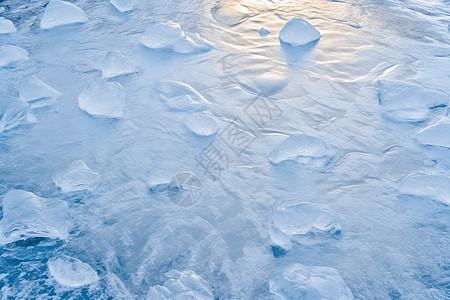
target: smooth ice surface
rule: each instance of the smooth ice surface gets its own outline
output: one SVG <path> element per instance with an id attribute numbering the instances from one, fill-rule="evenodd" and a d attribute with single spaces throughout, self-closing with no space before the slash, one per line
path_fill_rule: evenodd
<path id="1" fill-rule="evenodd" d="M 204 300 L 214 299 L 210 285 L 202 278 L 192 271 L 183 271 L 171 270 L 164 275 L 168 278 L 162 286 L 155 286 L 151 287 L 147 295 L 146 299 L 151 300 L 187 299 Z"/>
<path id="2" fill-rule="evenodd" d="M 40 238 L 65 239 L 68 237 L 68 206 L 66 202 L 58 199 L 44 198 L 38 196 L 31 192 L 20 190 L 10 190 L 4 195 L 2 205 L 3 213 L 3 217 L 0 221 L 0 245 L 8 244 L 16 241 L 39 237 Z"/>
<path id="3" fill-rule="evenodd" d="M 399 185 L 399 191 L 401 194 L 414 195 L 420 197 L 425 197 L 439 201 L 447 205 L 450 205 L 450 179 L 445 172 L 438 172 L 433 172 L 425 173 L 419 172 L 413 173 L 409 175 L 402 180 Z"/>
<path id="4" fill-rule="evenodd" d="M 268 29 L 263 27 L 259 30 L 259 34 L 263 37 L 268 35 L 272 32 Z"/>
<path id="5" fill-rule="evenodd" d="M 26 103 L 18 99 L 8 98 L 0 101 L 0 133 L 14 128 L 18 126 L 27 124 L 31 124 L 36 122 L 36 118 L 32 111 L 31 111 Z"/>
<path id="6" fill-rule="evenodd" d="M 79 107 L 80 109 L 85 111 L 91 115 L 96 117 L 115 118 L 122 118 L 125 114 L 125 91 L 122 85 L 116 82 L 99 82 L 93 84 L 82 91 L 78 97 Z"/>
<path id="7" fill-rule="evenodd" d="M 15 33 L 16 31 L 16 29 L 12 21 L 8 19 L 1 17 L 0 18 L 0 34 L 4 34 Z"/>
<path id="8" fill-rule="evenodd" d="M 280 41 L 286 44 L 293 46 L 302 46 L 317 40 L 321 38 L 320 32 L 312 25 L 307 21 L 301 18 L 294 18 L 288 22 L 282 29 L 279 34 Z"/>
<path id="9" fill-rule="evenodd" d="M 200 36 L 199 34 L 195 33 L 184 32 L 179 24 L 171 21 L 160 23 L 156 23 L 149 27 L 139 40 L 141 44 L 151 49 L 162 49 L 171 50 L 176 52 L 185 54 L 208 51 L 212 48 L 212 44 L 208 41 Z"/>
<path id="10" fill-rule="evenodd" d="M 183 121 L 187 128 L 197 135 L 202 136 L 209 136 L 213 135 L 218 132 L 218 128 L 217 123 L 215 119 L 211 114 L 205 113 L 196 113 L 186 116 Z"/>
<path id="11" fill-rule="evenodd" d="M 118 11 L 122 12 L 126 12 L 132 10 L 134 5 L 134 0 L 110 0 L 111 3 Z"/>
<path id="12" fill-rule="evenodd" d="M 428 126 L 417 131 L 414 135 L 418 142 L 424 145 L 431 146 L 437 146 L 441 147 L 450 148 L 450 121 L 449 117 L 443 116 L 439 116 L 431 122 Z"/>
<path id="13" fill-rule="evenodd" d="M 97 274 L 89 264 L 83 262 L 76 258 L 71 257 L 64 255 L 62 255 L 57 257 L 53 258 L 48 261 L 48 266 L 50 273 L 57 282 L 62 285 L 73 288 L 76 288 L 92 284 L 100 280 Z"/>
<path id="14" fill-rule="evenodd" d="M 208 109 L 208 101 L 198 92 L 190 86 L 182 82 L 172 81 L 161 81 L 154 84 L 154 89 L 158 96 L 167 106 L 170 110 L 177 111 L 202 111 Z"/>
<path id="15" fill-rule="evenodd" d="M 275 299 L 285 300 L 292 299 L 325 300 L 343 300 L 354 299 L 352 293 L 336 269 L 328 267 L 316 266 L 309 266 L 298 264 L 293 264 L 285 269 L 281 274 L 273 275 L 269 282 L 271 293 L 275 295 Z"/>
<path id="16" fill-rule="evenodd" d="M 133 62 L 131 58 L 126 56 L 118 51 L 112 50 L 106 55 L 103 62 L 102 71 L 102 77 L 106 78 L 110 78 L 129 74 L 137 72 L 137 69 Z"/>
<path id="17" fill-rule="evenodd" d="M 303 134 L 299 134 L 290 136 L 286 139 L 269 154 L 269 158 L 272 163 L 278 164 L 284 161 L 288 161 L 290 160 L 315 167 L 324 167 L 332 161 L 337 154 L 337 150 L 332 146 L 328 144 L 320 138 Z"/>
<path id="18" fill-rule="evenodd" d="M 60 171 L 53 175 L 53 180 L 56 186 L 58 186 L 63 193 L 71 192 L 87 190 L 92 191 L 99 185 L 101 180 L 101 176 L 97 173 L 91 170 L 86 163 L 80 160 L 76 160 L 70 165 L 68 169 Z"/>
<path id="19" fill-rule="evenodd" d="M 427 120 L 429 116 L 429 110 L 441 106 L 448 106 L 450 99 L 448 95 L 442 92 L 430 90 L 416 85 L 401 83 L 403 82 L 387 81 L 382 80 L 377 83 L 380 107 L 384 116 L 394 121 L 401 122 L 421 122 Z"/>
<path id="20" fill-rule="evenodd" d="M 89 21 L 85 13 L 81 8 L 74 4 L 67 1 L 55 0 L 51 0 L 48 4 L 46 8 L 43 16 L 41 20 L 40 27 L 43 29 L 49 29 L 54 27 L 76 23 L 83 23 Z"/>
<path id="21" fill-rule="evenodd" d="M 18 89 L 20 98 L 25 101 L 29 103 L 33 107 L 39 107 L 48 105 L 55 101 L 61 94 L 56 90 L 50 86 L 45 83 L 36 76 L 33 75 L 23 79 L 19 84 Z"/>
<path id="22" fill-rule="evenodd" d="M 29 59 L 28 52 L 24 49 L 20 47 L 12 45 L 7 44 L 5 45 L 0 46 L 0 68 L 3 67 L 7 67 L 15 64 Z"/>

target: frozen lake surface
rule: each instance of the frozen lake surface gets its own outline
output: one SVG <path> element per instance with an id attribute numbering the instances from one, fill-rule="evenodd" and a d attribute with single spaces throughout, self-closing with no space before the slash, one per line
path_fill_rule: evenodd
<path id="1" fill-rule="evenodd" d="M 450 2 L 446 0 L 345 0 L 339 1 L 239 0 L 110 0 L 0 0 L 0 299 L 449 299 L 450 295 L 450 46 Z"/>

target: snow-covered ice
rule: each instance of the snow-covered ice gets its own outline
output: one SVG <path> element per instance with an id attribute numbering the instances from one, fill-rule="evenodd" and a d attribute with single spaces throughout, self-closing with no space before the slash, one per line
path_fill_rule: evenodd
<path id="1" fill-rule="evenodd" d="M 449 117 L 445 116 L 438 116 L 427 126 L 417 131 L 414 135 L 418 142 L 424 145 L 429 146 L 436 146 L 441 147 L 450 148 L 450 121 Z"/>
<path id="2" fill-rule="evenodd" d="M 288 22 L 282 29 L 279 34 L 280 41 L 286 44 L 293 46 L 302 46 L 320 39 L 321 36 L 319 31 L 312 25 L 307 21 L 301 18 L 294 18 Z"/>
<path id="3" fill-rule="evenodd" d="M 3 198 L 3 217 L 0 222 L 0 245 L 3 245 L 22 240 L 39 237 L 40 238 L 65 239 L 68 237 L 69 224 L 68 219 L 68 206 L 66 202 L 61 200 L 49 198 L 43 198 L 38 196 L 31 192 L 22 190 L 13 190 L 8 191 Z"/>
<path id="4" fill-rule="evenodd" d="M 96 82 L 91 85 L 81 92 L 78 97 L 79 107 L 80 109 L 85 111 L 91 115 L 96 117 L 115 118 L 122 118 L 125 114 L 125 91 L 122 85 L 117 82 Z"/>
<path id="5" fill-rule="evenodd" d="M 31 124 L 37 121 L 35 116 L 28 106 L 25 102 L 18 99 L 8 98 L 0 101 L 0 133 L 14 128 L 21 125 Z"/>
<path id="6" fill-rule="evenodd" d="M 177 111 L 202 111 L 208 109 L 208 101 L 198 92 L 190 86 L 182 82 L 172 81 L 159 81 L 154 84 L 154 89 L 160 99 L 167 105 L 170 110 Z"/>
<path id="7" fill-rule="evenodd" d="M 32 75 L 23 79 L 18 85 L 18 89 L 20 98 L 30 104 L 32 108 L 46 106 L 54 102 L 61 94 L 61 93 L 45 83 L 34 75 Z"/>
<path id="8" fill-rule="evenodd" d="M 334 159 L 337 154 L 337 149 L 324 141 L 318 137 L 302 134 L 290 135 L 287 139 L 286 139 L 278 146 L 270 152 L 269 157 L 270 161 L 275 164 L 278 164 L 284 161 L 295 161 L 302 164 L 308 165 L 313 167 L 324 168 Z"/>
<path id="9" fill-rule="evenodd" d="M 86 190 L 93 191 L 100 184 L 101 180 L 101 176 L 97 173 L 91 170 L 86 163 L 80 160 L 76 160 L 70 165 L 68 169 L 58 172 L 53 175 L 53 180 L 56 186 L 60 188 L 62 192 L 66 193 L 71 192 L 82 191 Z"/>
<path id="10" fill-rule="evenodd" d="M 210 285 L 202 278 L 192 271 L 183 271 L 171 270 L 164 275 L 168 278 L 161 287 L 160 285 L 151 287 L 147 295 L 146 299 L 151 300 L 186 299 L 192 299 L 203 300 L 214 299 Z"/>
<path id="11" fill-rule="evenodd" d="M 330 300 L 343 300 L 354 299 L 353 295 L 337 270 L 329 267 L 301 265 L 297 263 L 288 267 L 279 274 L 274 275 L 270 280 L 270 290 L 276 299 L 284 300 L 293 299 Z"/>
<path id="12" fill-rule="evenodd" d="M 50 0 L 46 8 L 41 20 L 40 27 L 43 29 L 48 29 L 59 26 L 77 23 L 84 23 L 88 21 L 88 19 L 84 11 L 78 6 L 72 3 L 67 1 L 57 0 Z"/>
<path id="13" fill-rule="evenodd" d="M 3 67 L 8 67 L 18 63 L 29 59 L 28 51 L 20 47 L 8 44 L 7 44 L 5 45 L 0 46 L 0 68 Z"/>
<path id="14" fill-rule="evenodd" d="M 134 5 L 134 0 L 110 0 L 111 3 L 118 11 L 122 12 L 126 12 L 132 10 Z"/>
<path id="15" fill-rule="evenodd" d="M 0 18 L 0 34 L 7 34 L 14 33 L 17 31 L 12 21 L 8 19 L 1 17 Z"/>
<path id="16" fill-rule="evenodd" d="M 107 78 L 111 78 L 115 77 L 129 74 L 137 72 L 137 69 L 132 60 L 132 59 L 124 55 L 118 51 L 113 50 L 108 52 L 108 53 L 105 57 L 102 68 L 102 77 Z"/>
<path id="17" fill-rule="evenodd" d="M 60 255 L 60 256 L 53 258 L 48 261 L 48 268 L 52 277 L 60 284 L 72 288 L 76 288 L 92 284 L 100 280 L 97 274 L 89 264 L 83 262 L 76 258 L 71 257 L 66 255 Z"/>
<path id="18" fill-rule="evenodd" d="M 439 172 L 433 171 L 435 172 L 422 173 L 424 172 L 416 172 L 409 175 L 402 180 L 399 185 L 399 191 L 401 194 L 414 195 L 420 197 L 424 197 L 439 201 L 447 205 L 450 205 L 450 177 L 444 172 Z"/>
<path id="19" fill-rule="evenodd" d="M 218 132 L 218 128 L 217 123 L 215 119 L 211 114 L 207 113 L 193 113 L 195 114 L 190 114 L 185 117 L 183 121 L 187 128 L 195 134 L 201 136 L 209 136 L 213 135 Z"/>

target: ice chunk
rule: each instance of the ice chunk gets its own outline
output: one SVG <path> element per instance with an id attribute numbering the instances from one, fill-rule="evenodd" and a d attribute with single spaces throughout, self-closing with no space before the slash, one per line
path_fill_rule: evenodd
<path id="1" fill-rule="evenodd" d="M 32 108 L 45 106 L 55 101 L 61 94 L 56 90 L 40 80 L 40 79 L 33 75 L 26 78 L 19 83 L 18 89 L 20 98 L 25 101 L 30 103 Z"/>
<path id="2" fill-rule="evenodd" d="M 106 78 L 110 78 L 137 72 L 137 70 L 131 58 L 124 56 L 121 52 L 117 51 L 110 51 L 105 57 L 103 64 L 102 71 L 102 77 Z"/>
<path id="3" fill-rule="evenodd" d="M 217 123 L 215 119 L 211 114 L 203 113 L 198 113 L 189 115 L 184 118 L 184 123 L 191 131 L 197 135 L 202 136 L 209 136 L 213 135 L 218 132 L 218 128 Z"/>
<path id="4" fill-rule="evenodd" d="M 333 160 L 337 153 L 337 149 L 328 144 L 321 139 L 320 138 L 303 134 L 296 135 L 292 135 L 285 140 L 269 154 L 269 158 L 271 162 L 276 164 L 290 160 L 316 167 L 324 167 L 330 163 Z"/>
<path id="5" fill-rule="evenodd" d="M 90 265 L 83 262 L 75 258 L 64 255 L 58 256 L 60 257 L 53 258 L 48 261 L 48 266 L 50 273 L 56 281 L 60 284 L 68 287 L 75 288 L 83 286 L 92 284 L 100 280 L 97 274 Z"/>
<path id="6" fill-rule="evenodd" d="M 40 26 L 43 29 L 49 29 L 57 26 L 70 24 L 77 23 L 83 23 L 89 21 L 86 15 L 82 9 L 76 5 L 66 1 L 56 0 L 51 0 L 47 6 L 41 21 Z"/>
<path id="7" fill-rule="evenodd" d="M 215 20 L 219 22 L 228 26 L 234 26 L 239 24 L 245 21 L 250 16 L 250 12 L 248 8 L 240 3 L 240 1 L 222 1 L 212 9 L 212 14 Z"/>
<path id="8" fill-rule="evenodd" d="M 103 82 L 94 84 L 84 90 L 78 97 L 80 109 L 85 111 L 90 114 L 97 117 L 118 118 L 124 117 L 125 111 L 125 92 L 123 86 L 116 82 Z"/>
<path id="9" fill-rule="evenodd" d="M 425 197 L 439 201 L 447 205 L 450 205 L 450 176 L 446 173 L 440 173 L 436 172 L 428 173 L 417 172 L 409 175 L 400 182 L 399 187 L 399 193 L 409 195 L 414 195 L 420 197 Z"/>
<path id="10" fill-rule="evenodd" d="M 6 67 L 18 62 L 28 60 L 28 53 L 25 49 L 12 45 L 7 44 L 5 45 L 0 46 L 0 67 Z"/>
<path id="11" fill-rule="evenodd" d="M 171 110 L 178 111 L 198 111 L 207 110 L 209 102 L 199 93 L 194 89 L 188 85 L 184 83 L 176 81 L 160 81 L 155 83 L 154 88 L 158 94 L 160 98 Z"/>
<path id="12" fill-rule="evenodd" d="M 195 33 L 187 33 L 183 31 L 178 23 L 169 21 L 167 22 L 154 24 L 141 36 L 140 41 L 141 44 L 151 49 L 165 49 L 186 54 L 191 53 L 208 51 L 212 48 L 212 44 L 208 41 Z"/>
<path id="13" fill-rule="evenodd" d="M 328 267 L 314 266 L 309 266 L 298 264 L 293 264 L 285 269 L 281 274 L 276 274 L 269 279 L 270 293 L 276 295 L 276 299 L 297 299 L 320 300 L 341 300 L 354 299 L 352 293 L 336 269 Z"/>
<path id="14" fill-rule="evenodd" d="M 171 270 L 164 275 L 169 279 L 164 282 L 163 286 L 153 286 L 148 293 L 146 299 L 150 300 L 183 299 L 196 299 L 201 300 L 214 299 L 209 283 L 192 271 L 183 271 Z"/>
<path id="15" fill-rule="evenodd" d="M 418 131 L 414 135 L 418 142 L 424 145 L 435 146 L 450 148 L 450 121 L 449 117 L 443 116 L 438 116 L 426 127 Z"/>
<path id="16" fill-rule="evenodd" d="M 444 93 L 439 91 L 429 90 L 416 85 L 392 81 L 379 80 L 377 83 L 378 89 L 379 102 L 382 114 L 389 119 L 399 122 L 420 122 L 424 121 L 428 118 L 430 109 L 442 106 L 447 106 L 449 102 L 449 97 Z"/>
<path id="17" fill-rule="evenodd" d="M 11 129 L 20 125 L 35 123 L 36 119 L 34 115 L 31 111 L 26 103 L 20 100 L 10 99 L 11 98 L 1 101 L 0 102 L 0 133 Z"/>
<path id="18" fill-rule="evenodd" d="M 261 35 L 263 37 L 268 35 L 272 32 L 266 28 L 262 27 L 259 31 L 260 37 Z"/>
<path id="19" fill-rule="evenodd" d="M 101 180 L 100 175 L 92 170 L 81 160 L 77 160 L 72 163 L 68 169 L 57 173 L 53 175 L 53 180 L 56 186 L 58 186 L 63 193 L 71 192 L 87 190 L 92 191 L 98 186 Z"/>
<path id="20" fill-rule="evenodd" d="M 4 34 L 15 33 L 16 31 L 16 29 L 14 25 L 11 20 L 1 17 L 0 18 L 0 34 Z"/>
<path id="21" fill-rule="evenodd" d="M 281 42 L 294 46 L 301 46 L 317 40 L 321 38 L 320 32 L 312 25 L 307 21 L 301 18 L 294 18 L 286 24 L 282 29 L 279 34 L 279 38 Z"/>
<path id="22" fill-rule="evenodd" d="M 110 2 L 115 8 L 121 12 L 126 12 L 132 10 L 134 5 L 134 0 L 110 0 Z"/>
<path id="23" fill-rule="evenodd" d="M 0 222 L 0 244 L 4 245 L 10 243 L 21 240 L 37 237 L 44 237 L 56 239 L 64 239 L 68 237 L 68 206 L 66 202 L 56 199 L 49 199 L 40 197 L 30 192 L 22 190 L 13 190 L 8 190 L 3 199 L 3 218 Z"/>

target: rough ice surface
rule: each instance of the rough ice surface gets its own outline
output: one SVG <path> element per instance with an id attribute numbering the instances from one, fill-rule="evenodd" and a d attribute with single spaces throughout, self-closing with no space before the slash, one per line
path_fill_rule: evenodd
<path id="1" fill-rule="evenodd" d="M 299 163 L 316 167 L 322 168 L 328 165 L 333 160 L 337 153 L 337 149 L 328 144 L 320 138 L 303 134 L 291 135 L 286 139 L 269 154 L 269 158 L 272 163 L 278 164 L 284 161 L 295 161 Z"/>
<path id="2" fill-rule="evenodd" d="M 70 165 L 68 169 L 64 170 L 53 175 L 53 180 L 56 186 L 60 188 L 62 192 L 66 193 L 71 192 L 82 191 L 86 190 L 93 191 L 99 185 L 101 180 L 101 176 L 97 173 L 91 170 L 86 163 L 80 160 L 76 160 Z"/>
<path id="3" fill-rule="evenodd" d="M 424 197 L 439 201 L 447 205 L 450 205 L 450 179 L 445 172 L 438 172 L 433 172 L 425 173 L 419 172 L 413 173 L 409 175 L 402 180 L 399 185 L 399 192 L 402 194 L 412 195 L 420 197 Z"/>
<path id="4" fill-rule="evenodd" d="M 186 54 L 200 52 L 207 52 L 214 46 L 207 40 L 201 37 L 199 34 L 195 33 L 184 32 L 179 24 L 171 21 L 162 23 L 156 23 L 149 27 L 139 40 L 141 44 L 151 49 L 162 49 L 171 50 L 180 53 Z"/>
<path id="5" fill-rule="evenodd" d="M 202 111 L 208 109 L 208 101 L 198 92 L 190 86 L 182 82 L 172 81 L 161 81 L 154 84 L 154 89 L 160 99 L 167 105 L 170 110 L 177 111 Z"/>
<path id="6" fill-rule="evenodd" d="M 436 146 L 441 147 L 450 148 L 450 121 L 449 117 L 443 116 L 439 116 L 431 122 L 428 126 L 417 131 L 414 135 L 418 142 L 424 145 L 429 146 Z"/>
<path id="7" fill-rule="evenodd" d="M 48 261 L 48 268 L 52 277 L 60 284 L 72 288 L 76 288 L 92 284 L 100 280 L 97 274 L 89 264 L 83 262 L 76 258 L 71 257 L 64 255 L 62 255 L 57 257 L 53 258 Z"/>
<path id="8" fill-rule="evenodd" d="M 110 0 L 111 3 L 118 11 L 122 12 L 126 12 L 132 10 L 134 5 L 134 0 Z"/>
<path id="9" fill-rule="evenodd" d="M 187 128 L 197 135 L 202 136 L 209 136 L 213 135 L 218 132 L 218 128 L 217 123 L 215 119 L 211 114 L 205 113 L 194 113 L 196 114 L 191 114 L 185 117 L 183 121 Z"/>
<path id="10" fill-rule="evenodd" d="M 112 50 L 108 52 L 108 53 L 105 57 L 102 68 L 102 77 L 107 78 L 111 78 L 115 77 L 129 74 L 137 72 L 137 69 L 132 60 L 132 59 L 122 54 L 121 52 Z"/>
<path id="11" fill-rule="evenodd" d="M 448 95 L 442 92 L 430 90 L 419 86 L 400 82 L 379 80 L 377 84 L 378 88 L 379 101 L 381 108 L 382 114 L 389 119 L 399 122 L 421 122 L 427 120 L 431 109 L 443 106 L 448 106 L 450 99 Z"/>
<path id="12" fill-rule="evenodd" d="M 28 52 L 24 49 L 20 47 L 12 45 L 7 44 L 5 45 L 0 46 L 0 68 L 3 67 L 8 67 L 18 63 L 29 59 Z"/>
<path id="13" fill-rule="evenodd" d="M 22 190 L 10 190 L 4 195 L 2 205 L 3 213 L 3 217 L 0 221 L 0 245 L 3 245 L 22 240 L 33 238 L 67 239 L 68 235 L 69 224 L 68 221 L 68 206 L 66 202 L 58 199 L 44 198 L 38 196 L 30 192 Z"/>
<path id="14" fill-rule="evenodd" d="M 214 299 L 210 285 L 202 278 L 192 271 L 183 271 L 171 270 L 164 275 L 168 278 L 162 286 L 159 285 L 151 287 L 147 295 L 146 299 L 151 300 L 185 299 L 205 300 Z"/>
<path id="15" fill-rule="evenodd" d="M 31 124 L 37 121 L 35 116 L 26 103 L 18 99 L 8 98 L 0 101 L 0 133 L 14 128 L 21 125 Z"/>
<path id="16" fill-rule="evenodd" d="M 293 46 L 302 46 L 317 40 L 321 38 L 320 32 L 312 25 L 307 21 L 301 18 L 294 18 L 288 22 L 282 29 L 279 34 L 280 41 L 286 44 Z"/>
<path id="17" fill-rule="evenodd" d="M 30 104 L 32 108 L 46 106 L 54 102 L 61 94 L 56 90 L 42 81 L 36 76 L 33 75 L 23 79 L 19 84 L 18 89 L 20 98 Z"/>
<path id="18" fill-rule="evenodd" d="M 113 118 L 122 118 L 125 114 L 125 91 L 122 85 L 116 82 L 99 82 L 93 84 L 82 91 L 78 97 L 79 107 L 81 110 L 85 111 L 91 115 L 96 117 Z"/>
<path id="19" fill-rule="evenodd" d="M 6 34 L 15 33 L 16 31 L 16 29 L 12 21 L 8 19 L 1 17 L 0 18 L 0 34 Z"/>
<path id="20" fill-rule="evenodd" d="M 298 264 L 293 264 L 285 269 L 282 274 L 278 274 L 272 277 L 269 282 L 270 286 L 270 292 L 274 295 L 275 299 L 285 300 L 292 299 L 331 300 L 345 300 L 354 299 L 354 296 L 336 269 L 328 267 L 316 266 L 310 266 Z"/>
<path id="21" fill-rule="evenodd" d="M 46 7 L 44 14 L 41 20 L 40 27 L 43 29 L 48 29 L 59 26 L 77 23 L 84 23 L 88 21 L 88 19 L 85 13 L 81 8 L 74 4 L 67 1 L 57 0 L 51 0 Z"/>

